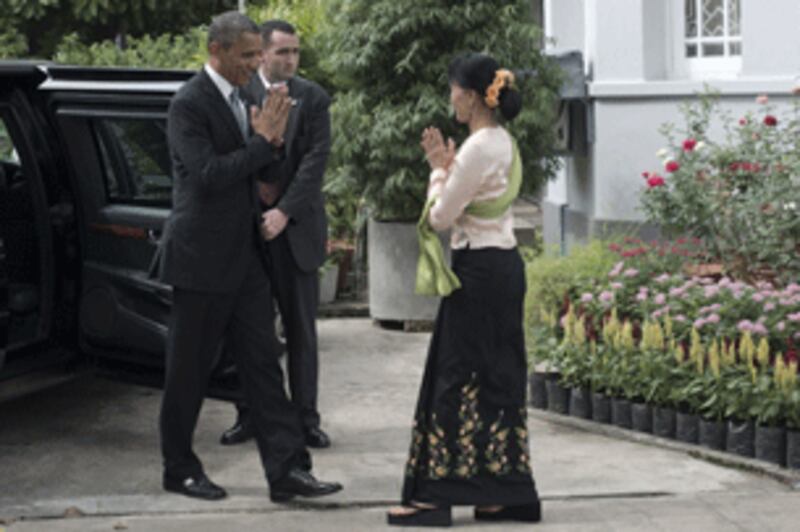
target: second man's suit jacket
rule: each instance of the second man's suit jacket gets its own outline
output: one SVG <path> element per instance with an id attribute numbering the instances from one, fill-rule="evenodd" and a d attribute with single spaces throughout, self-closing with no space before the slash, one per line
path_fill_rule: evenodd
<path id="1" fill-rule="evenodd" d="M 326 256 L 327 221 L 322 190 L 323 178 L 330 150 L 331 136 L 329 109 L 330 99 L 327 93 L 317 84 L 296 75 L 288 82 L 289 94 L 294 102 L 290 114 L 284 138 L 285 159 L 281 165 L 280 176 L 276 181 L 282 193 L 275 206 L 291 218 L 285 230 L 293 257 L 299 269 L 310 273 L 320 267 Z M 254 75 L 248 87 L 251 98 L 260 103 L 267 94 L 259 75 Z M 260 180 L 276 182 L 275 173 L 271 171 L 260 175 Z"/>
<path id="2" fill-rule="evenodd" d="M 217 293 L 233 293 L 240 287 L 253 256 L 259 248 L 257 243 L 260 215 L 255 189 L 255 177 L 271 175 L 281 162 L 282 153 L 257 134 L 244 139 L 228 103 L 205 70 L 201 70 L 176 93 L 170 103 L 167 122 L 167 136 L 173 169 L 173 205 L 161 239 L 159 275 L 162 282 L 188 290 Z"/>

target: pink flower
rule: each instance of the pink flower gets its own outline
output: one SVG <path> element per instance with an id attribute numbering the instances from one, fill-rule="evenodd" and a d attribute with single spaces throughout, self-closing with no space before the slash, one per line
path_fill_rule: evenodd
<path id="1" fill-rule="evenodd" d="M 709 323 L 713 323 L 715 324 L 720 322 L 720 317 L 718 314 L 714 313 L 706 317 L 706 322 Z"/>
<path id="2" fill-rule="evenodd" d="M 693 322 L 693 326 L 698 329 L 702 328 L 706 323 L 706 320 L 702 318 L 698 318 Z"/>
<path id="3" fill-rule="evenodd" d="M 776 307 L 775 303 L 771 302 L 767 302 L 764 306 L 763 308 L 764 312 L 769 312 L 775 309 Z"/>
<path id="4" fill-rule="evenodd" d="M 768 335 L 768 330 L 765 325 L 761 323 L 757 323 L 752 325 L 752 332 L 756 334 L 759 334 L 764 336 Z"/>
<path id="5" fill-rule="evenodd" d="M 636 300 L 640 302 L 643 302 L 647 300 L 648 298 L 648 294 L 645 292 L 639 292 L 636 296 Z"/>
<path id="6" fill-rule="evenodd" d="M 665 182 L 664 178 L 658 175 L 653 175 L 647 179 L 647 184 L 649 188 L 654 188 L 664 186 Z"/>
<path id="7" fill-rule="evenodd" d="M 739 119 L 739 124 L 740 126 L 744 126 L 748 124 L 748 119 L 745 117 L 743 117 Z"/>
<path id="8" fill-rule="evenodd" d="M 753 301 L 758 302 L 762 302 L 765 298 L 762 294 L 758 293 L 756 293 L 751 296 L 751 297 Z"/>
<path id="9" fill-rule="evenodd" d="M 674 317 L 673 320 L 679 322 L 686 322 L 687 320 L 686 316 L 679 314 Z"/>
<path id="10" fill-rule="evenodd" d="M 656 295 L 654 299 L 654 303 L 658 305 L 663 305 L 666 300 L 666 296 L 662 293 L 660 293 Z"/>
<path id="11" fill-rule="evenodd" d="M 586 303 L 587 303 L 591 302 L 594 298 L 593 294 L 588 292 L 581 295 L 581 302 Z"/>
<path id="12" fill-rule="evenodd" d="M 624 261 L 621 261 L 616 264 L 615 265 L 608 275 L 610 277 L 614 277 L 618 276 L 621 272 L 624 266 Z"/>
<path id="13" fill-rule="evenodd" d="M 763 105 L 768 104 L 769 100 L 768 96 L 765 94 L 761 94 L 756 97 L 756 103 Z"/>
<path id="14" fill-rule="evenodd" d="M 720 289 L 719 286 L 711 285 L 704 287 L 704 294 L 706 298 L 710 298 L 715 296 L 719 293 Z"/>
<path id="15" fill-rule="evenodd" d="M 667 273 L 664 273 L 659 276 L 655 278 L 655 282 L 662 284 L 670 280 L 671 276 Z"/>
<path id="16" fill-rule="evenodd" d="M 669 160 L 665 165 L 665 170 L 670 173 L 673 173 L 679 170 L 680 166 L 678 162 L 674 160 Z"/>
<path id="17" fill-rule="evenodd" d="M 672 297 L 677 297 L 681 296 L 684 292 L 684 288 L 680 288 L 676 287 L 675 288 L 671 288 L 669 291 L 669 296 Z"/>
<path id="18" fill-rule="evenodd" d="M 683 141 L 683 150 L 687 152 L 689 152 L 693 151 L 697 143 L 696 139 L 692 138 L 690 138 Z"/>
<path id="19" fill-rule="evenodd" d="M 777 323 L 775 327 L 778 332 L 782 332 L 784 331 L 786 326 L 784 321 L 781 321 Z"/>
<path id="20" fill-rule="evenodd" d="M 626 277 L 635 277 L 640 272 L 634 268 L 627 268 L 622 274 Z"/>
<path id="21" fill-rule="evenodd" d="M 798 313 L 788 314 L 786 318 L 790 321 L 795 322 L 800 322 L 800 312 L 796 312 Z"/>
<path id="22" fill-rule="evenodd" d="M 603 291 L 599 296 L 600 301 L 607 303 L 613 301 L 614 297 L 614 293 L 609 291 Z"/>
<path id="23" fill-rule="evenodd" d="M 737 329 L 742 332 L 752 332 L 754 324 L 749 320 L 741 320 L 737 325 Z"/>
<path id="24" fill-rule="evenodd" d="M 611 284 L 610 282 L 610 287 L 615 290 L 622 289 L 624 285 L 620 282 L 612 282 Z"/>

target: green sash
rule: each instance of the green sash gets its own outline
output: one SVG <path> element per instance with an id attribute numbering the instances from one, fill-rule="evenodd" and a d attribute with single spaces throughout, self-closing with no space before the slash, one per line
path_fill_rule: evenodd
<path id="1" fill-rule="evenodd" d="M 431 208 L 435 202 L 436 198 L 431 198 L 426 203 L 417 225 L 420 253 L 417 266 L 416 287 L 415 292 L 420 295 L 437 296 L 447 296 L 462 286 L 454 273 L 445 262 L 444 253 L 438 236 L 431 226 L 428 219 Z M 466 207 L 465 212 L 470 215 L 485 219 L 497 218 L 505 213 L 519 193 L 522 180 L 522 165 L 516 141 L 512 136 L 512 145 L 513 155 L 508 187 L 501 196 L 486 201 L 474 201 Z"/>

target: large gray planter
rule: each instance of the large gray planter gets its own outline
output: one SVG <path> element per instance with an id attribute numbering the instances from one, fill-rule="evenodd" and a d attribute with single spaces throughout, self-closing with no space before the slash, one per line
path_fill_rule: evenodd
<path id="1" fill-rule="evenodd" d="M 368 275 L 370 316 L 375 319 L 389 321 L 434 320 L 438 307 L 439 298 L 416 295 L 414 291 L 419 250 L 415 223 L 380 222 L 370 219 L 368 223 Z M 443 247 L 448 263 L 450 259 L 448 242 L 443 238 Z"/>

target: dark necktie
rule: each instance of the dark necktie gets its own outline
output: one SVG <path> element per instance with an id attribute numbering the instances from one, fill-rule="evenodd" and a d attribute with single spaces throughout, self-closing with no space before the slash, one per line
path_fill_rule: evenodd
<path id="1" fill-rule="evenodd" d="M 230 94 L 229 101 L 231 108 L 238 125 L 244 139 L 248 138 L 248 123 L 243 103 L 239 95 L 239 89 L 235 87 Z"/>

